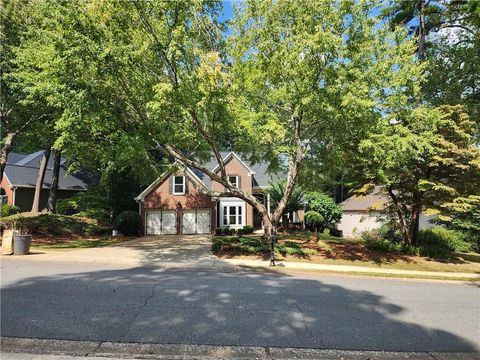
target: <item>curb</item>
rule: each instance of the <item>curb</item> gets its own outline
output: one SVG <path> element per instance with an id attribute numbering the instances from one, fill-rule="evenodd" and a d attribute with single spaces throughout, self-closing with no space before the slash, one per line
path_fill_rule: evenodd
<path id="1" fill-rule="evenodd" d="M 126 343 L 87 341 L 59 340 L 0 337 L 2 354 L 24 354 L 53 355 L 74 357 L 91 358 L 156 359 L 183 359 L 187 360 L 200 359 L 229 359 L 233 360 L 268 359 L 286 359 L 329 360 L 333 359 L 354 360 L 388 360 L 401 359 L 424 360 L 471 360 L 478 359 L 478 353 L 439 352 L 393 352 L 375 351 L 291 348 L 266 347 L 230 346 L 168 344 Z"/>

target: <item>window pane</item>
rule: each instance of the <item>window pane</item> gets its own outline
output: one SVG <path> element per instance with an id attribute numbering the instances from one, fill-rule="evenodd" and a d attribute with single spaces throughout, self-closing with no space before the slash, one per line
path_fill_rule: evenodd
<path id="1" fill-rule="evenodd" d="M 229 214 L 232 215 L 236 215 L 236 208 L 235 206 L 231 206 L 230 208 L 229 206 Z"/>
<path id="2" fill-rule="evenodd" d="M 225 206 L 224 205 L 223 212 L 223 225 L 228 225 L 227 207 Z"/>
<path id="3" fill-rule="evenodd" d="M 184 177 L 182 176 L 175 176 L 174 179 L 174 192 L 177 193 L 183 193 L 185 192 L 184 185 Z"/>
<path id="4" fill-rule="evenodd" d="M 238 225 L 241 225 L 242 223 L 242 206 L 238 206 Z"/>
<path id="5" fill-rule="evenodd" d="M 235 186 L 237 186 L 237 176 L 230 176 L 228 177 L 230 182 Z"/>
<path id="6" fill-rule="evenodd" d="M 230 215 L 230 225 L 236 225 L 236 216 L 234 215 Z"/>

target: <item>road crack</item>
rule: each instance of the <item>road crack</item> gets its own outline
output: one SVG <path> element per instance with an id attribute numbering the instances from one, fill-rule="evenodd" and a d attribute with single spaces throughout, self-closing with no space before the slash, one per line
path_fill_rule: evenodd
<path id="1" fill-rule="evenodd" d="M 126 340 L 127 337 L 130 333 L 133 325 L 136 321 L 141 312 L 144 310 L 150 300 L 154 297 L 155 291 L 157 287 L 159 284 L 156 280 L 153 285 L 149 295 L 145 298 L 143 303 L 138 309 L 134 315 L 133 318 L 124 335 L 119 338 L 122 340 Z"/>

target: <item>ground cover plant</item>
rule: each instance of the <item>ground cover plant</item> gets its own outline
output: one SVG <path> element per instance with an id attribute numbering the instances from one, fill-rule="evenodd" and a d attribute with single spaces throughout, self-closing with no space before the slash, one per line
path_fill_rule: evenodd
<path id="1" fill-rule="evenodd" d="M 403 251 L 402 245 L 379 237 L 366 240 L 361 238 L 349 239 L 333 236 L 326 233 L 319 233 L 317 242 L 314 233 L 306 231 L 293 234 L 280 234 L 275 245 L 276 260 L 284 261 L 305 262 L 338 265 L 348 265 L 410 270 L 429 271 L 474 272 L 480 273 L 480 256 L 473 253 L 461 253 L 449 252 L 447 256 L 437 256 L 445 254 L 440 250 L 425 247 L 428 250 Z M 255 259 L 268 260 L 270 248 L 268 244 L 263 243 L 260 234 L 252 236 L 214 236 L 212 242 L 212 253 L 221 258 L 228 258 Z"/>
<path id="2" fill-rule="evenodd" d="M 85 217 L 70 216 L 45 213 L 38 214 L 24 213 L 20 213 L 11 216 L 5 217 L 0 220 L 0 226 L 2 230 L 7 228 L 22 228 L 22 230 L 33 236 L 32 245 L 41 244 L 54 244 L 75 241 L 82 239 L 98 239 L 103 238 L 111 231 L 111 227 L 102 226 L 96 220 Z"/>

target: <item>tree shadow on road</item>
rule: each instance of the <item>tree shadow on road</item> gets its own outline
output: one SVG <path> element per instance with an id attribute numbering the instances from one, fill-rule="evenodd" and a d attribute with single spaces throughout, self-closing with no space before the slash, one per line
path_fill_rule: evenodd
<path id="1" fill-rule="evenodd" d="M 422 326 L 411 322 L 426 323 L 423 313 L 409 314 L 403 306 L 391 302 L 372 291 L 362 290 L 362 282 L 375 289 L 378 280 L 360 279 L 347 289 L 334 283 L 339 278 L 309 276 L 295 277 L 284 274 L 248 271 L 243 273 L 220 273 L 212 271 L 166 270 L 150 268 L 137 268 L 64 274 L 52 276 L 28 278 L 6 286 L 2 290 L 1 314 L 2 336 L 132 342 L 296 347 L 369 350 L 412 351 L 477 351 L 474 338 L 479 316 L 464 316 L 473 312 L 460 309 L 458 314 L 444 314 L 440 308 L 434 322 Z M 471 332 L 459 335 L 441 329 L 448 319 L 461 317 Z M 411 287 L 413 297 L 417 287 L 428 293 L 430 285 L 434 296 L 436 283 L 401 283 Z"/>

